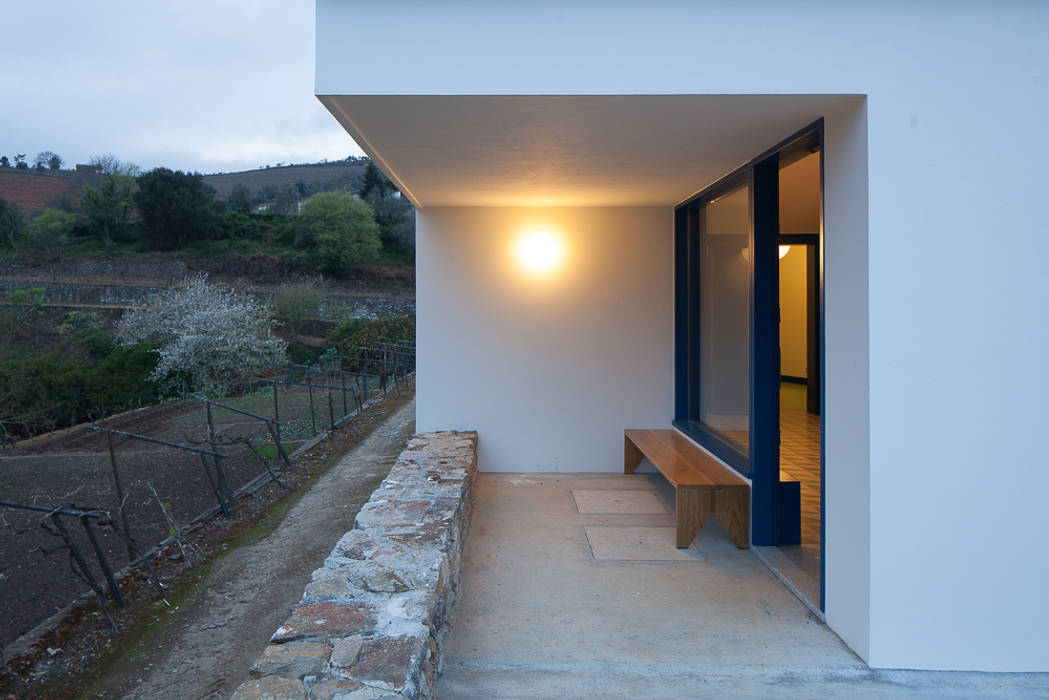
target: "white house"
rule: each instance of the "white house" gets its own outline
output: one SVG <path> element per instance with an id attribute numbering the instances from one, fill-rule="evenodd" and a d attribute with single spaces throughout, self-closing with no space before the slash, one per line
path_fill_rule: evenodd
<path id="1" fill-rule="evenodd" d="M 793 554 L 820 580 L 817 598 L 829 626 L 873 668 L 1049 671 L 1049 458 L 1045 454 L 1049 270 L 1049 4 L 1038 2 L 502 2 L 357 2 L 317 0 L 316 92 L 320 100 L 417 208 L 418 429 L 477 429 L 482 471 L 621 472 L 624 428 L 677 428 L 752 481 L 751 541 L 759 546 L 796 544 Z"/>

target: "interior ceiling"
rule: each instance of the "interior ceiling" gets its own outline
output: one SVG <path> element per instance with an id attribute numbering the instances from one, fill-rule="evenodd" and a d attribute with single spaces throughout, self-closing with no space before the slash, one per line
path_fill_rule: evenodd
<path id="1" fill-rule="evenodd" d="M 844 96 L 798 95 L 650 95 L 564 96 L 318 96 L 357 142 L 417 206 L 609 206 L 672 205 L 683 200 L 815 120 Z"/>

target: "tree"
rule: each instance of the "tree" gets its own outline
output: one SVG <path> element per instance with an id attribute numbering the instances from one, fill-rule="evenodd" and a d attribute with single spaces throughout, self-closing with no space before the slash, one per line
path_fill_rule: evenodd
<path id="1" fill-rule="evenodd" d="M 159 167 L 137 177 L 138 191 L 134 193 L 133 200 L 141 216 L 145 232 L 157 249 L 168 250 L 179 248 L 191 241 L 210 237 L 218 231 L 219 218 L 214 199 L 214 188 L 206 184 L 199 173 L 190 174 Z"/>
<path id="2" fill-rule="evenodd" d="M 374 209 L 376 221 L 380 228 L 380 234 L 383 245 L 388 251 L 408 256 L 410 258 L 414 257 L 415 212 L 410 202 L 397 191 L 387 192 L 380 190 L 374 190 L 366 200 Z"/>
<path id="3" fill-rule="evenodd" d="M 302 206 L 297 246 L 308 248 L 314 248 L 320 253 L 326 270 L 336 274 L 344 274 L 349 266 L 357 263 L 372 262 L 378 257 L 381 247 L 379 228 L 370 205 L 345 192 L 325 192 L 312 196 Z"/>
<path id="4" fill-rule="evenodd" d="M 236 183 L 232 188 L 228 196 L 227 201 L 231 210 L 235 212 L 245 214 L 250 213 L 252 204 L 251 201 L 251 192 L 249 188 L 242 183 Z"/>
<path id="5" fill-rule="evenodd" d="M 385 192 L 387 188 L 387 181 L 380 171 L 370 160 L 365 168 L 363 184 L 359 194 L 362 199 L 367 199 L 371 196 L 382 196 Z"/>
<path id="6" fill-rule="evenodd" d="M 273 214 L 290 215 L 298 212 L 299 198 L 298 194 L 293 186 L 286 185 L 277 192 L 274 203 L 270 210 Z"/>
<path id="7" fill-rule="evenodd" d="M 100 187 L 85 186 L 80 203 L 82 212 L 87 218 L 89 227 L 103 242 L 107 247 L 112 244 L 113 237 L 118 236 L 123 232 L 133 205 L 130 178 L 114 175 L 108 175 Z"/>
<path id="8" fill-rule="evenodd" d="M 259 204 L 264 204 L 272 201 L 278 193 L 278 188 L 272 184 L 264 184 L 259 190 L 255 196 L 254 201 Z"/>
<path id="9" fill-rule="evenodd" d="M 13 202 L 0 198 L 0 246 L 5 246 L 14 248 L 18 242 L 22 231 L 24 227 L 24 218 L 18 206 Z"/>
<path id="10" fill-rule="evenodd" d="M 35 169 L 40 170 L 50 169 L 51 170 L 58 170 L 63 163 L 63 159 L 55 153 L 51 151 L 45 151 L 37 154 L 34 160 L 34 165 Z"/>
<path id="11" fill-rule="evenodd" d="M 141 168 L 133 163 L 128 161 L 121 161 L 113 153 L 109 153 L 92 156 L 89 160 L 89 164 L 93 166 L 98 172 L 106 175 L 123 176 L 135 178 L 142 174 Z"/>
<path id="12" fill-rule="evenodd" d="M 4 156 L 0 156 L 0 168 L 10 168 L 11 164 L 9 159 L 7 155 L 2 155 Z"/>
<path id="13" fill-rule="evenodd" d="M 15 160 L 15 168 L 21 170 L 27 170 L 29 167 L 25 160 L 26 156 L 25 154 L 17 154 L 14 156 Z"/>
<path id="14" fill-rule="evenodd" d="M 127 346 L 142 342 L 157 342 L 159 361 L 150 378 L 158 382 L 184 379 L 196 389 L 214 395 L 224 395 L 229 389 L 281 364 L 285 361 L 286 343 L 272 334 L 268 307 L 248 295 L 210 283 L 204 273 L 185 280 L 180 286 L 167 289 L 154 296 L 147 306 L 125 312 L 118 325 L 117 333 L 120 344 Z"/>
<path id="15" fill-rule="evenodd" d="M 48 208 L 32 219 L 26 227 L 22 245 L 30 254 L 47 262 L 54 262 L 60 259 L 63 245 L 66 241 L 69 233 L 76 222 L 76 216 L 71 213 L 52 208 Z"/>

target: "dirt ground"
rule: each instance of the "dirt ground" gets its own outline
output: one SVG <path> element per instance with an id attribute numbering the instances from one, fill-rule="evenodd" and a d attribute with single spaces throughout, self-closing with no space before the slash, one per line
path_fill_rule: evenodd
<path id="1" fill-rule="evenodd" d="M 50 507 L 60 506 L 117 513 L 117 500 L 105 436 L 80 426 L 22 442 L 0 454 L 0 499 Z M 66 552 L 55 549 L 60 540 L 41 527 L 42 513 L 0 507 L 0 610 L 5 622 L 0 627 L 0 648 L 14 640 L 54 613 L 87 588 L 73 572 Z M 124 505 L 132 535 L 142 552 L 169 536 L 169 527 L 149 489 L 152 485 L 171 514 L 183 526 L 218 503 L 198 455 L 186 451 L 114 436 L 115 453 L 126 499 Z M 163 404 L 114 416 L 101 423 L 104 427 L 204 448 L 205 421 L 201 403 L 191 400 Z M 330 423 L 327 397 L 318 393 L 312 420 L 306 389 L 284 388 L 279 396 L 282 440 L 288 453 Z M 279 467 L 263 423 L 217 407 L 212 411 L 217 432 L 226 437 L 252 436 L 254 444 Z M 223 461 L 232 490 L 265 473 L 266 466 L 243 444 L 218 447 L 228 458 Z M 99 528 L 99 542 L 114 570 L 129 562 L 126 544 L 113 533 Z M 273 414 L 272 393 L 261 392 L 224 400 L 232 405 L 267 417 Z M 101 583 L 102 576 L 82 526 L 74 519 L 65 519 L 67 528 Z M 341 396 L 332 403 L 336 420 L 342 413 Z"/>
<path id="2" fill-rule="evenodd" d="M 412 401 L 412 390 L 382 396 L 362 413 L 297 457 L 293 468 L 284 472 L 279 483 L 270 482 L 251 495 L 238 501 L 239 518 L 231 520 L 218 516 L 205 521 L 187 538 L 193 559 L 189 566 L 173 545 L 151 561 L 165 588 L 164 599 L 159 601 L 146 568 L 138 565 L 119 584 L 128 607 L 107 606 L 120 632 L 111 634 L 94 600 L 89 595 L 61 613 L 61 617 L 27 642 L 7 648 L 6 658 L 0 657 L 0 698 L 47 698 L 94 697 L 98 686 L 102 697 L 124 696 L 150 669 L 171 628 L 206 597 L 203 588 L 227 556 L 270 535 L 315 482 L 344 461 L 343 457 L 365 440 L 391 432 L 383 426 Z M 351 526 L 356 510 L 389 468 L 389 464 L 372 472 L 371 457 L 361 457 L 359 477 L 345 479 L 351 489 L 345 503 L 356 504 L 346 515 Z M 20 614 L 24 601 L 53 583 L 41 574 L 34 588 L 20 588 L 19 599 L 0 595 L 0 610 L 5 618 L 0 633 L 10 636 L 9 622 Z M 72 577 L 63 552 L 42 559 L 62 564 L 57 570 L 67 580 L 54 582 L 70 596 L 57 599 L 57 604 L 88 591 L 84 585 Z M 145 665 L 121 672 L 117 662 L 143 645 L 150 650 Z M 281 545 L 277 555 L 294 565 L 299 560 L 297 552 L 305 547 Z M 226 681 L 220 674 L 215 680 L 215 696 L 222 697 Z M 324 550 L 317 561 L 302 565 L 304 577 L 323 559 Z M 325 513 L 340 529 L 343 525 L 328 507 Z M 20 539 L 0 531 L 0 543 Z M 168 415 L 168 424 L 185 420 L 184 416 Z M 392 444 L 390 463 L 401 447 Z M 63 460 L 70 455 L 40 455 Z M 280 588 L 284 575 L 270 586 Z M 33 459 L 34 455 L 24 455 L 18 459 Z M 317 549 L 330 548 L 330 541 Z M 360 499 L 352 495 L 360 488 Z M 8 582 L 0 575 L 0 585 Z M 409 409 L 406 421 L 414 415 Z"/>
<path id="3" fill-rule="evenodd" d="M 157 616 L 151 628 L 103 670 L 102 676 L 78 689 L 80 697 L 109 698 L 184 698 L 227 697 L 248 675 L 248 669 L 299 597 L 313 569 L 319 566 L 338 538 L 352 527 L 354 516 L 386 474 L 414 430 L 414 401 L 402 405 L 310 488 L 272 531 L 250 544 L 229 552 L 213 563 L 206 577 L 198 582 L 192 595 L 184 597 L 177 610 Z"/>

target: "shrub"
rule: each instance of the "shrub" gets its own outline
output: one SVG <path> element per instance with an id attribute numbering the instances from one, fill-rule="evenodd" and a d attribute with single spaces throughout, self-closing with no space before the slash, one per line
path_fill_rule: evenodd
<path id="1" fill-rule="evenodd" d="M 66 242 L 69 234 L 76 222 L 77 217 L 73 214 L 58 209 L 48 208 L 29 222 L 25 229 L 22 244 L 23 249 L 36 258 L 48 262 L 55 262 L 61 258 L 62 248 Z"/>
<path id="2" fill-rule="evenodd" d="M 338 354 L 352 356 L 357 355 L 356 347 L 377 348 L 383 343 L 398 343 L 415 345 L 415 315 L 404 316 L 393 316 L 377 319 L 354 319 L 342 324 L 333 330 L 327 337 L 328 344 L 335 349 Z"/>
<path id="3" fill-rule="evenodd" d="M 156 385 L 148 380 L 156 362 L 156 347 L 148 344 L 137 344 L 132 346 L 114 349 L 93 365 L 83 363 L 64 350 L 41 351 L 24 347 L 9 348 L 0 359 L 0 418 L 11 431 L 28 435 L 76 424 L 98 416 L 100 404 L 104 404 L 106 413 L 111 414 L 142 404 L 149 404 L 157 399 Z"/>
<path id="4" fill-rule="evenodd" d="M 197 390 L 219 395 L 259 374 L 284 362 L 286 349 L 285 342 L 272 334 L 268 307 L 248 295 L 209 283 L 205 274 L 183 281 L 180 286 L 163 291 L 152 298 L 148 306 L 127 311 L 118 323 L 118 337 L 123 345 L 152 342 L 159 344 L 159 360 L 150 377 L 156 381 L 186 380 Z"/>
<path id="5" fill-rule="evenodd" d="M 65 343 L 86 341 L 90 337 L 102 331 L 105 326 L 105 319 L 100 313 L 92 311 L 71 311 L 66 316 L 63 321 L 57 328 L 58 335 Z"/>
<path id="6" fill-rule="evenodd" d="M 317 364 L 321 356 L 321 352 L 316 348 L 308 346 L 301 342 L 297 341 L 292 341 L 288 346 L 288 358 L 292 363 L 302 365 L 312 365 Z"/>
<path id="7" fill-rule="evenodd" d="M 94 402 L 103 401 L 107 415 L 140 404 L 148 405 L 157 399 L 157 386 L 150 380 L 158 361 L 157 346 L 149 343 L 141 343 L 124 347 L 112 347 L 111 351 L 103 356 L 85 373 L 85 388 L 87 397 Z"/>
<path id="8" fill-rule="evenodd" d="M 14 248 L 19 242 L 24 225 L 24 218 L 17 204 L 0 198 L 0 248 L 5 247 Z"/>
<path id="9" fill-rule="evenodd" d="M 301 330 L 302 324 L 306 321 L 317 317 L 320 306 L 324 299 L 324 292 L 321 286 L 317 281 L 307 279 L 300 282 L 281 285 L 274 294 L 271 304 L 271 311 L 274 318 L 282 322 L 290 330 L 297 333 Z"/>
<path id="10" fill-rule="evenodd" d="M 45 319 L 44 306 L 46 299 L 45 288 L 31 288 L 0 294 L 0 296 L 7 303 L 0 307 L 0 330 L 4 335 L 1 341 L 9 341 L 24 333 L 28 333 L 33 337 L 35 346 L 43 328 Z"/>

